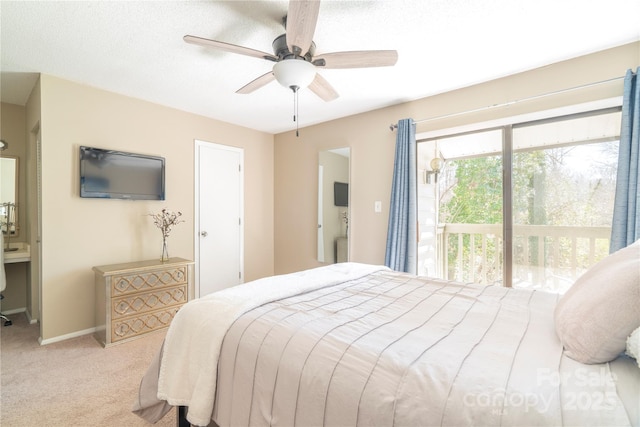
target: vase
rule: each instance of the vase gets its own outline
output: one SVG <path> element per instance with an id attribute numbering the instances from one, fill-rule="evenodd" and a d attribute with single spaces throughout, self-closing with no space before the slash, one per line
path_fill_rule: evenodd
<path id="1" fill-rule="evenodd" d="M 160 260 L 163 262 L 169 260 L 169 256 L 167 244 L 167 239 L 165 238 L 163 238 L 162 250 L 162 254 Z"/>

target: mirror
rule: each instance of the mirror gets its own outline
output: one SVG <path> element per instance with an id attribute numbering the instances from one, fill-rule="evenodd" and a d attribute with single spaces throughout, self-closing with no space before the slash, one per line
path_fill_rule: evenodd
<path id="1" fill-rule="evenodd" d="M 350 212 L 349 208 L 350 192 L 350 147 L 319 152 L 318 169 L 318 233 L 317 258 L 319 262 L 331 264 L 332 263 L 345 262 L 349 260 L 349 228 Z"/>
<path id="2" fill-rule="evenodd" d="M 17 221 L 18 217 L 17 213 L 18 175 L 18 157 L 4 156 L 0 158 L 0 227 L 4 235 L 13 236 L 17 236 L 19 226 Z"/>

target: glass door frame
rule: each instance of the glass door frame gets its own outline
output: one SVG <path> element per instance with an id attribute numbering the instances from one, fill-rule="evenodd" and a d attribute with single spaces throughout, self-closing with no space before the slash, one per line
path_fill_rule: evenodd
<path id="1" fill-rule="evenodd" d="M 621 111 L 621 105 L 616 105 L 577 112 L 519 122 L 509 123 L 497 126 L 478 127 L 473 130 L 452 133 L 438 132 L 438 136 L 417 139 L 416 147 L 421 143 L 440 140 L 447 138 L 468 135 L 496 130 L 502 130 L 502 192 L 503 202 L 502 206 L 503 224 L 502 250 L 503 254 L 503 286 L 512 288 L 513 282 L 513 232 L 514 228 L 513 207 L 513 134 L 515 129 L 550 123 L 606 114 Z"/>

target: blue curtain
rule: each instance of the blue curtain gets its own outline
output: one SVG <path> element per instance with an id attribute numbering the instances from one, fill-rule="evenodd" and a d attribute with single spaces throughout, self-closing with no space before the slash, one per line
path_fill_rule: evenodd
<path id="1" fill-rule="evenodd" d="M 640 238 L 640 196 L 639 192 L 640 170 L 640 88 L 638 82 L 638 73 L 640 73 L 640 67 L 638 67 L 635 74 L 631 70 L 627 71 L 624 82 L 624 88 L 618 164 L 616 189 L 610 248 L 610 254 L 631 244 Z"/>
<path id="2" fill-rule="evenodd" d="M 416 273 L 417 258 L 417 212 L 416 157 L 415 122 L 411 119 L 403 119 L 398 122 L 392 187 L 385 260 L 385 265 L 397 271 Z"/>

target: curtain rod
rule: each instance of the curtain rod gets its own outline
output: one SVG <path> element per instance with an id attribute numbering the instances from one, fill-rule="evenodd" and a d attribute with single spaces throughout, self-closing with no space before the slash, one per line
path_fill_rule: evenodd
<path id="1" fill-rule="evenodd" d="M 482 107 L 465 111 L 430 117 L 425 119 L 414 121 L 414 124 L 448 118 L 466 114 L 478 112 L 495 108 L 508 106 L 516 104 L 520 102 L 528 101 L 575 90 L 582 89 L 607 83 L 624 79 L 626 76 L 620 76 L 596 82 L 559 90 L 529 97 L 492 105 Z M 397 128 L 397 124 L 391 124 L 389 127 L 392 132 Z"/>

